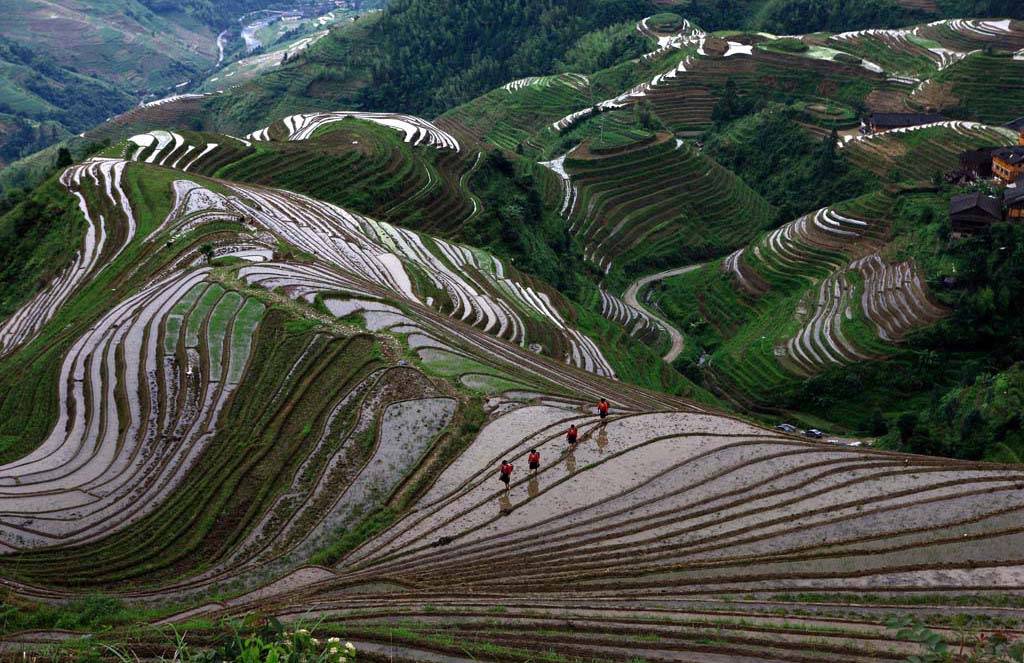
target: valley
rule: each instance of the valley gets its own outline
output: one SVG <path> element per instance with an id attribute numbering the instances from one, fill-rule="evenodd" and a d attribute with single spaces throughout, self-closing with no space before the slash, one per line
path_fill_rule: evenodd
<path id="1" fill-rule="evenodd" d="M 67 140 L 138 104 L 206 89 L 219 90 L 242 82 L 292 56 L 324 34 L 336 22 L 348 21 L 359 12 L 329 3 L 283 3 L 258 0 L 235 0 L 214 5 L 198 2 L 183 7 L 157 1 L 111 0 L 89 7 L 77 2 L 36 2 L 0 4 L 11 18 L 0 31 L 0 55 L 5 83 L 0 89 L 0 114 L 6 115 L 10 126 L 0 130 L 0 165 L 10 163 L 59 141 Z M 244 10 L 274 7 L 267 17 L 244 26 Z M 380 2 L 360 2 L 368 10 L 380 7 Z M 245 57 L 258 50 L 258 57 Z"/>

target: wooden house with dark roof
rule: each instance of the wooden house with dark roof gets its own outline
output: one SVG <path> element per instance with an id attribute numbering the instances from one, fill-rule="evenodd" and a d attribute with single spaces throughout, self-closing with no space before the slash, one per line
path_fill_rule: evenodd
<path id="1" fill-rule="evenodd" d="M 876 133 L 893 129 L 913 127 L 945 121 L 948 119 L 942 115 L 918 113 L 872 113 L 867 119 L 867 127 L 872 133 Z"/>
<path id="2" fill-rule="evenodd" d="M 968 175 L 976 179 L 986 179 L 992 177 L 993 154 L 999 147 L 983 147 L 977 149 L 965 151 L 961 153 L 959 158 L 960 164 L 959 174 Z"/>
<path id="3" fill-rule="evenodd" d="M 951 201 L 949 211 L 954 237 L 971 236 L 988 229 L 992 224 L 1003 221 L 1003 202 L 998 198 L 978 192 L 955 196 Z"/>
<path id="4" fill-rule="evenodd" d="M 1003 203 L 1005 208 L 1006 220 L 1019 223 L 1024 222 L 1024 176 L 1017 179 L 1014 187 L 1005 189 Z"/>

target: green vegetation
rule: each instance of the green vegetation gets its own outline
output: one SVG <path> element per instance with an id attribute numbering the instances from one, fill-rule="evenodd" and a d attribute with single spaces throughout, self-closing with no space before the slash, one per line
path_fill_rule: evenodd
<path id="1" fill-rule="evenodd" d="M 1005 144 L 1010 140 L 1005 132 L 985 127 L 980 127 L 955 131 L 945 127 L 934 127 L 905 133 L 879 137 L 850 144 L 844 150 L 847 160 L 856 167 L 872 173 L 884 181 L 908 188 L 919 186 L 934 186 L 936 182 L 941 182 L 946 174 L 953 172 L 959 168 L 959 154 L 968 150 Z M 937 214 L 947 210 L 936 210 Z"/>
<path id="2" fill-rule="evenodd" d="M 396 512 L 389 507 L 384 506 L 374 510 L 351 529 L 341 532 L 333 532 L 332 537 L 333 541 L 328 547 L 313 555 L 310 559 L 310 563 L 329 566 L 338 563 L 345 555 L 372 538 L 394 523 L 397 518 Z"/>
<path id="3" fill-rule="evenodd" d="M 823 31 L 840 32 L 865 28 L 896 27 L 922 17 L 901 7 L 894 0 L 866 0 L 853 3 L 840 0 L 690 0 L 685 11 L 686 17 L 707 29 L 717 30 L 742 28 L 772 32 L 778 34 L 793 34 Z M 968 12 L 954 15 L 979 15 Z"/>
<path id="4" fill-rule="evenodd" d="M 786 53 L 805 53 L 811 48 L 801 40 L 796 38 L 783 38 L 767 42 L 763 47 Z"/>
<path id="5" fill-rule="evenodd" d="M 940 44 L 926 40 L 915 35 L 908 36 L 907 41 L 914 46 L 902 45 L 898 49 L 882 37 L 865 35 L 857 39 L 845 40 L 830 40 L 828 46 L 844 52 L 835 56 L 836 61 L 846 61 L 858 64 L 864 60 L 874 63 L 887 71 L 915 77 L 930 77 L 936 73 L 936 65 L 925 49 L 930 48 L 941 48 Z"/>
<path id="6" fill-rule="evenodd" d="M 440 0 L 392 0 L 369 37 L 374 53 L 372 84 L 363 91 L 368 106 L 388 109 L 399 108 L 415 114 L 433 115 L 473 98 L 487 90 L 517 78 L 552 73 L 559 53 L 588 33 L 625 20 L 642 18 L 647 7 L 641 0 L 563 0 L 553 3 L 538 3 L 527 0 L 484 0 L 471 4 L 454 4 Z M 583 54 L 598 42 L 612 39 L 613 31 L 605 38 L 577 45 Z M 487 22 L 480 22 L 479 16 L 488 16 Z"/>
<path id="7" fill-rule="evenodd" d="M 214 28 L 222 28 L 227 27 L 237 21 L 238 17 L 250 11 L 261 9 L 270 4 L 265 0 L 139 0 L 140 3 L 156 14 L 172 17 L 183 15 L 194 19 Z"/>
<path id="8" fill-rule="evenodd" d="M 956 266 L 957 282 L 955 289 L 937 292 L 939 299 L 954 310 L 951 316 L 923 334 L 916 345 L 926 350 L 935 364 L 945 348 L 957 348 L 957 361 L 945 369 L 953 374 L 949 382 L 935 384 L 930 401 L 919 409 L 903 408 L 886 442 L 894 448 L 974 460 L 983 458 L 1017 463 L 1024 453 L 1020 414 L 1021 363 L 1024 359 L 1024 350 L 1019 333 L 1020 311 L 1008 303 L 1019 297 L 1024 286 L 1024 229 L 1015 225 L 998 225 L 992 232 L 973 239 L 939 245 Z M 944 235 L 943 223 L 934 223 L 933 232 Z"/>
<path id="9" fill-rule="evenodd" d="M 738 175 L 779 210 L 779 220 L 789 220 L 837 201 L 853 198 L 867 192 L 875 182 L 873 178 L 850 167 L 844 155 L 838 151 L 838 139 L 835 135 L 827 136 L 819 142 L 814 141 L 795 120 L 796 112 L 786 108 L 770 108 L 757 114 L 738 120 L 710 138 L 706 149 L 720 163 Z M 720 104 L 729 104 L 727 96 Z M 733 113 L 722 113 L 727 117 Z"/>
<path id="10" fill-rule="evenodd" d="M 400 0 L 390 3 L 384 12 L 340 27 L 283 66 L 207 103 L 207 111 L 218 128 L 231 131 L 258 126 L 289 113 L 340 108 L 406 112 L 426 116 L 436 115 L 516 78 L 558 73 L 560 60 L 571 50 L 572 63 L 600 65 L 632 56 L 640 42 L 624 28 L 623 21 L 640 19 L 647 11 L 644 0 L 563 0 L 547 5 L 517 0 L 454 5 L 436 0 Z M 589 33 L 618 25 L 608 31 L 584 38 Z M 478 20 L 482 14 L 490 18 L 485 23 Z"/>
<path id="11" fill-rule="evenodd" d="M 935 0 L 944 15 L 952 17 L 965 16 L 994 17 L 1007 17 L 1019 19 L 1024 19 L 1024 6 L 1014 0 Z"/>
<path id="12" fill-rule="evenodd" d="M 207 0 L 101 0 L 86 6 L 64 1 L 23 0 L 10 8 L 0 30 L 0 165 L 91 128 L 132 107 L 143 94 L 168 94 L 183 81 L 199 79 L 217 60 L 216 33 L 234 22 L 243 11 L 267 5 L 267 0 L 230 0 L 226 2 Z"/>
<path id="13" fill-rule="evenodd" d="M 940 99 L 939 109 L 951 117 L 969 118 L 988 123 L 1001 124 L 1019 117 L 1024 104 L 1024 61 L 1015 60 L 1009 53 L 999 54 L 979 52 L 971 55 L 955 66 L 947 68 L 934 77 L 935 84 L 949 92 Z M 1007 85 L 999 81 L 1011 81 Z"/>
<path id="14" fill-rule="evenodd" d="M 323 127 L 309 142 L 258 144 L 255 151 L 238 152 L 233 160 L 227 155 L 217 164 L 202 165 L 200 171 L 236 181 L 276 187 L 310 195 L 376 219 L 437 234 L 458 236 L 463 230 L 463 221 L 473 215 L 476 205 L 466 183 L 476 162 L 475 154 L 461 154 L 429 147 L 414 147 L 402 141 L 402 135 L 391 128 L 352 118 Z"/>
<path id="15" fill-rule="evenodd" d="M 604 267 L 613 261 L 615 271 L 631 274 L 724 254 L 749 240 L 774 220 L 776 213 L 767 202 L 741 180 L 717 163 L 664 133 L 630 143 L 627 135 L 610 143 L 608 151 L 595 148 L 593 143 L 583 145 L 566 158 L 565 167 L 579 193 L 570 219 L 590 259 Z M 601 122 L 601 118 L 590 121 L 591 126 Z"/>
<path id="16" fill-rule="evenodd" d="M 555 66 L 562 71 L 578 73 L 589 73 L 608 68 L 625 61 L 639 57 L 650 50 L 650 43 L 637 31 L 635 21 L 629 21 L 584 34 L 572 47 L 567 50 L 564 57 Z"/>
<path id="17" fill-rule="evenodd" d="M 316 633 L 366 641 L 372 661 L 402 649 L 481 660 L 575 662 L 578 657 L 644 654 L 821 660 L 898 658 L 919 642 L 938 661 L 968 629 L 960 614 L 979 606 L 1020 608 L 1000 567 L 1015 562 L 1022 538 L 1013 511 L 1019 471 L 960 459 L 1020 464 L 1024 454 L 1024 225 L 997 224 L 975 238 L 954 240 L 946 215 L 950 197 L 971 188 L 942 185 L 960 150 L 1006 139 L 1005 131 L 937 128 L 838 144 L 870 104 L 904 100 L 910 91 L 858 66 L 857 57 L 926 69 L 914 54 L 882 58 L 860 45 L 839 62 L 816 60 L 824 35 L 770 41 L 750 55 L 698 55 L 692 46 L 633 62 L 653 44 L 635 26 L 647 3 L 580 0 L 459 3 L 395 0 L 390 10 L 335 29 L 321 43 L 261 80 L 207 100 L 197 125 L 238 126 L 324 105 L 445 113 L 435 122 L 459 139 L 459 151 L 412 146 L 391 128 L 351 119 L 324 126 L 307 140 L 243 143 L 193 129 L 180 130 L 189 146 L 222 146 L 188 173 L 150 164 L 129 164 L 121 181 L 139 228 L 134 238 L 66 300 L 32 340 L 0 360 L 0 464 L 24 457 L 52 435 L 103 432 L 101 444 L 67 453 L 109 460 L 107 475 L 64 490 L 54 511 L 5 519 L 0 576 L 50 592 L 78 592 L 74 602 L 40 604 L 2 593 L 2 631 L 69 629 L 82 637 L 45 648 L 53 658 L 342 663 L 350 658 L 283 620 L 323 614 Z M 71 142 L 49 154 L 44 185 L 6 197 L 0 217 L 0 320 L 15 310 L 69 263 L 82 241 L 83 217 L 53 172 L 79 157 Z M 837 25 L 900 20 L 888 2 L 740 2 L 753 21 Z M 990 51 L 943 71 L 945 91 L 958 90 L 955 113 L 996 115 L 997 90 L 974 66 L 1014 75 L 1012 60 Z M 755 430 L 723 409 L 842 434 L 871 435 L 884 449 L 948 456 L 944 461 L 805 443 Z M 698 262 L 708 264 L 657 283 L 638 299 L 686 336 L 681 355 L 670 366 L 662 358 L 678 339 L 626 306 L 625 286 L 639 275 Z M 554 128 L 553 123 L 684 62 L 688 68 L 636 101 Z M 124 210 L 86 173 L 80 191 L 116 245 Z M 231 210 L 206 209 L 202 194 L 188 194 L 185 218 L 167 218 L 183 178 L 230 197 Z M 333 226 L 324 207 L 288 191 L 461 243 L 457 247 L 352 216 Z M 631 596 L 638 610 L 558 604 L 568 586 L 590 594 Z M 209 24 L 218 10 L 209 1 L 152 1 L 149 7 Z M 925 622 L 902 620 L 888 636 L 880 615 L 917 605 L 945 606 Z M 654 32 L 670 32 L 706 3 L 697 0 L 648 22 Z M 492 470 L 506 456 L 518 464 L 510 492 L 503 495 Z M 607 427 L 593 428 L 592 403 L 600 393 L 614 401 Z M 585 428 L 581 446 L 563 455 L 562 431 L 570 419 Z M 545 452 L 539 476 L 525 476 L 523 456 L 534 445 Z M 985 596 L 971 597 L 928 582 L 942 573 Z M 11 471 L 0 478 L 7 499 L 33 484 Z M 685 611 L 654 605 L 668 591 L 694 599 Z M 189 609 L 178 635 L 151 623 Z M 522 554 L 566 558 L 569 565 L 522 565 Z M 91 501 L 130 506 L 109 519 Z M 242 613 L 267 615 L 241 624 L 220 619 Z M 100 590 L 139 599 L 138 606 L 94 593 Z M 992 641 L 994 657 L 1011 655 L 1010 643 Z M 574 367 L 604 372 L 606 360 L 617 383 Z M 1003 613 L 984 623 L 1017 628 Z M 807 594 L 769 596 L 803 586 Z"/>
<path id="18" fill-rule="evenodd" d="M 545 280 L 567 296 L 573 297 L 578 288 L 576 280 L 581 260 L 578 247 L 572 239 L 563 220 L 551 210 L 544 209 L 541 194 L 538 189 L 535 172 L 539 167 L 519 159 L 511 160 L 498 150 L 488 154 L 471 178 L 470 185 L 484 203 L 483 211 L 472 219 L 463 229 L 461 236 L 475 246 L 487 249 L 511 261 L 515 268 Z"/>
<path id="19" fill-rule="evenodd" d="M 365 106 L 362 95 L 371 78 L 370 68 L 376 53 L 369 45 L 380 15 L 372 15 L 332 29 L 329 34 L 281 66 L 267 71 L 254 81 L 242 85 L 222 95 L 217 95 L 203 105 L 205 112 L 198 113 L 209 128 L 230 132 L 247 132 L 288 115 L 303 112 L 339 109 L 359 109 Z M 398 106 L 380 109 L 393 111 Z"/>
<path id="20" fill-rule="evenodd" d="M 36 604 L 21 600 L 13 595 L 5 595 L 0 602 L 0 619 L 7 633 L 35 629 L 60 629 L 86 631 L 119 625 L 126 625 L 151 616 L 138 610 L 129 608 L 121 601 L 99 594 L 94 594 L 60 605 Z"/>
<path id="21" fill-rule="evenodd" d="M 842 0 L 767 0 L 757 13 L 758 25 L 761 29 L 778 34 L 808 33 L 822 31 L 843 32 L 867 26 L 876 27 L 892 27 L 907 23 L 911 15 L 893 0 L 863 0 L 853 3 Z"/>
<path id="22" fill-rule="evenodd" d="M 99 77 L 86 75 L 55 63 L 50 57 L 33 51 L 23 45 L 0 36 L 0 117 L 0 166 L 40 150 L 72 134 L 81 132 L 130 107 L 132 103 L 131 95 Z"/>
<path id="23" fill-rule="evenodd" d="M 977 460 L 986 460 L 1018 464 L 1024 462 L 1024 424 L 1021 419 L 1024 391 L 1024 364 L 1015 364 L 1003 373 L 977 375 L 972 383 L 954 388 L 943 394 L 936 394 L 931 403 L 919 412 L 906 412 L 900 416 L 884 441 L 888 447 L 909 452 Z"/>
<path id="24" fill-rule="evenodd" d="M 6 318 L 28 300 L 72 261 L 80 248 L 87 224 L 76 202 L 54 176 L 11 210 L 0 218 L 0 319 Z"/>
<path id="25" fill-rule="evenodd" d="M 689 68 L 685 75 L 663 80 L 648 96 L 656 113 L 668 128 L 677 132 L 692 132 L 722 129 L 727 123 L 773 104 L 785 106 L 800 104 L 806 109 L 821 108 L 824 118 L 808 117 L 807 123 L 830 128 L 845 128 L 856 125 L 860 114 L 866 111 L 868 98 L 875 91 L 889 91 L 890 84 L 858 65 L 815 58 L 758 45 L 750 57 L 711 58 Z M 831 110 L 836 107 L 844 109 L 845 120 L 835 121 Z"/>
<path id="26" fill-rule="evenodd" d="M 661 33 L 673 33 L 679 31 L 683 25 L 683 18 L 676 13 L 668 12 L 662 12 L 649 17 L 647 23 L 648 27 Z"/>

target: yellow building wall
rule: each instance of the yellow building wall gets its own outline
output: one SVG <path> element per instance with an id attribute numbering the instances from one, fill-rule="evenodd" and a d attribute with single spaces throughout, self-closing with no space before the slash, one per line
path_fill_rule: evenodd
<path id="1" fill-rule="evenodd" d="M 1024 166 L 1014 166 L 998 158 L 993 158 L 993 173 L 1005 182 L 1009 184 L 1014 182 L 1017 178 L 1024 174 Z"/>

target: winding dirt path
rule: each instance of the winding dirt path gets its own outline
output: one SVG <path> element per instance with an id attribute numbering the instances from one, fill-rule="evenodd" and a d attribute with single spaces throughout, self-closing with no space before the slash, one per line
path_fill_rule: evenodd
<path id="1" fill-rule="evenodd" d="M 642 277 L 631 284 L 625 291 L 624 300 L 628 305 L 647 312 L 653 318 L 662 324 L 669 333 L 671 341 L 671 349 L 662 359 L 667 363 L 672 363 L 681 353 L 684 347 L 684 338 L 681 332 L 651 309 L 642 305 L 637 298 L 640 289 L 652 283 L 693 271 L 704 266 L 708 263 L 700 263 L 673 269 Z"/>

